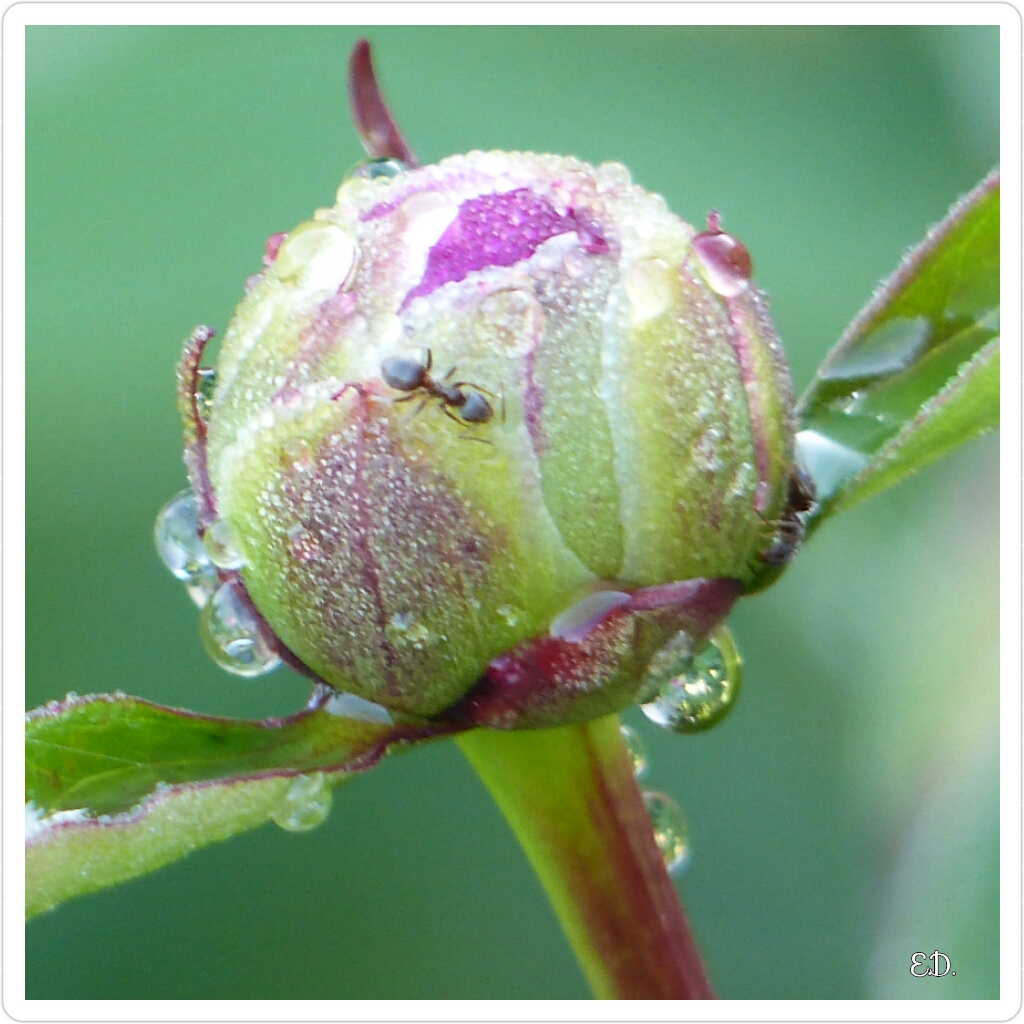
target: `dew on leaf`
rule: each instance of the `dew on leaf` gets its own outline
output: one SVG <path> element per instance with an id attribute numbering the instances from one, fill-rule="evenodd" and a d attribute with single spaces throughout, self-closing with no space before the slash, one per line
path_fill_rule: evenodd
<path id="1" fill-rule="evenodd" d="M 883 378 L 907 368 L 919 355 L 928 342 L 931 330 L 931 323 L 927 317 L 920 316 L 912 318 L 897 317 L 887 321 L 864 336 L 853 349 L 834 362 L 822 368 L 819 376 L 824 380 L 856 380 L 862 378 Z"/>
<path id="2" fill-rule="evenodd" d="M 388 725 L 393 724 L 393 719 L 389 711 L 383 706 L 350 693 L 338 692 L 329 697 L 322 709 L 330 715 L 366 722 Z"/>
<path id="3" fill-rule="evenodd" d="M 801 465 L 805 466 L 815 484 L 819 501 L 825 502 L 869 463 L 866 455 L 816 430 L 802 430 L 796 434 L 795 442 L 797 457 Z"/>
<path id="4" fill-rule="evenodd" d="M 286 831 L 301 832 L 312 830 L 324 822 L 331 808 L 332 796 L 331 788 L 323 772 L 315 772 L 298 776 L 292 782 L 281 801 L 271 814 L 273 822 Z"/>

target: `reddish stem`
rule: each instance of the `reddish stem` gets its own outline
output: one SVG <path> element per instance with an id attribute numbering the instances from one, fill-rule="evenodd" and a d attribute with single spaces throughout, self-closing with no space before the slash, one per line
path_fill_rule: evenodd
<path id="1" fill-rule="evenodd" d="M 559 729 L 506 732 L 479 730 L 458 737 L 459 744 L 488 787 L 518 837 L 549 896 L 596 996 L 603 998 L 640 999 L 708 999 L 715 998 L 677 894 L 661 858 L 621 735 L 616 716 Z"/>

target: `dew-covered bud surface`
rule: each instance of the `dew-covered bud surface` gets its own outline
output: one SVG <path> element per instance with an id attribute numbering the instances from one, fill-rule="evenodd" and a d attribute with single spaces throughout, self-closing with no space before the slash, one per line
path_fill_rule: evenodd
<path id="1" fill-rule="evenodd" d="M 697 579 L 747 580 L 784 506 L 792 461 L 792 395 L 781 349 L 741 245 L 714 227 L 701 234 L 668 211 L 662 199 L 632 185 L 626 168 L 533 154 L 473 153 L 386 177 L 355 176 L 341 185 L 336 203 L 273 244 L 225 336 L 200 459 L 192 452 L 193 484 L 231 545 L 251 601 L 289 651 L 330 684 L 405 714 L 437 715 L 467 693 L 497 658 L 547 632 L 560 615 L 597 590 L 620 592 Z M 637 687 L 650 652 L 634 668 Z M 416 361 L 429 369 L 417 387 Z M 199 429 L 186 429 L 194 450 Z"/>

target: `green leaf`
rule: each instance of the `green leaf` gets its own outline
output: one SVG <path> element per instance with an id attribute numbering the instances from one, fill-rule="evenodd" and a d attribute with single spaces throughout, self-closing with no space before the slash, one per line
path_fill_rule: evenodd
<path id="1" fill-rule="evenodd" d="M 323 772 L 323 786 L 333 786 L 351 774 L 372 767 L 394 744 L 406 745 L 440 735 L 441 730 L 416 724 L 394 723 L 374 705 L 340 697 L 285 719 L 246 721 L 200 715 L 117 694 L 69 698 L 29 713 L 26 718 L 27 883 L 26 912 L 28 916 L 76 895 L 111 885 L 168 863 L 195 848 L 261 824 L 288 808 L 298 777 Z"/>
<path id="2" fill-rule="evenodd" d="M 999 424 L 999 174 L 996 170 L 954 208 L 901 263 L 900 267 L 853 322 L 818 371 L 799 405 L 801 428 L 797 438 L 800 456 L 816 481 L 819 504 L 807 522 L 809 533 L 829 515 L 885 488 L 959 444 Z"/>

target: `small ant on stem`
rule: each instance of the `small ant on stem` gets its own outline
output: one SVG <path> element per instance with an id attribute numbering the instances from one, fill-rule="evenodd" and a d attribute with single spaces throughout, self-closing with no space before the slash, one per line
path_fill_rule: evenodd
<path id="1" fill-rule="evenodd" d="M 426 348 L 424 360 L 410 356 L 398 355 L 385 358 L 381 365 L 381 375 L 385 383 L 393 389 L 408 393 L 395 402 L 409 401 L 420 395 L 424 396 L 418 412 L 432 399 L 438 400 L 445 415 L 461 425 L 477 425 L 489 422 L 494 417 L 494 409 L 487 397 L 498 399 L 493 393 L 471 382 L 465 381 L 447 382 L 456 369 L 452 367 L 442 379 L 433 378 L 429 372 L 432 367 L 432 351 Z M 504 403 L 502 398 L 502 418 L 504 418 Z M 480 438 L 466 438 L 474 440 L 484 440 Z"/>

